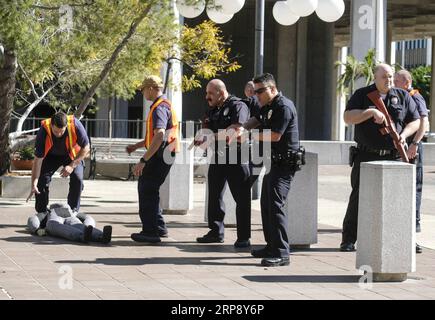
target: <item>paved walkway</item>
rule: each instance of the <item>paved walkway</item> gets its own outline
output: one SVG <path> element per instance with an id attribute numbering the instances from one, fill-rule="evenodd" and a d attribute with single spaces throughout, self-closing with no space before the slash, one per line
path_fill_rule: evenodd
<path id="1" fill-rule="evenodd" d="M 114 228 L 112 245 L 81 245 L 49 237 L 37 237 L 29 234 L 23 229 L 28 216 L 33 213 L 32 205 L 18 200 L 0 198 L 0 299 L 218 299 L 435 299 L 435 167 L 426 167 L 423 203 L 423 232 L 418 235 L 418 241 L 425 247 L 423 254 L 417 256 L 417 272 L 410 274 L 408 280 L 402 283 L 376 283 L 369 286 L 359 286 L 361 272 L 355 269 L 355 253 L 342 253 L 337 250 L 341 237 L 340 228 L 350 190 L 349 181 L 350 168 L 342 166 L 320 166 L 319 171 L 319 242 L 308 250 L 296 250 L 292 252 L 290 267 L 268 268 L 259 266 L 259 260 L 251 257 L 248 250 L 235 250 L 232 245 L 236 237 L 234 228 L 228 228 L 224 244 L 198 244 L 193 240 L 207 231 L 206 225 L 203 221 L 204 203 L 204 185 L 195 183 L 195 208 L 184 216 L 165 216 L 171 236 L 158 245 L 144 245 L 131 242 L 129 234 L 139 230 L 136 196 L 136 182 L 108 181 L 86 181 L 82 210 L 95 218 L 99 227 L 110 223 Z M 263 244 L 258 200 L 253 202 L 252 241 L 255 246 Z"/>

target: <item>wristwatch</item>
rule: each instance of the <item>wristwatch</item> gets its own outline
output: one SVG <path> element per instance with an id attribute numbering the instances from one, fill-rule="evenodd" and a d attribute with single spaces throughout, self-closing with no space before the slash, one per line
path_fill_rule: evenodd
<path id="1" fill-rule="evenodd" d="M 140 159 L 140 162 L 146 164 L 147 162 L 142 156 Z"/>
<path id="2" fill-rule="evenodd" d="M 418 142 L 413 141 L 410 143 L 417 146 L 420 144 Z"/>

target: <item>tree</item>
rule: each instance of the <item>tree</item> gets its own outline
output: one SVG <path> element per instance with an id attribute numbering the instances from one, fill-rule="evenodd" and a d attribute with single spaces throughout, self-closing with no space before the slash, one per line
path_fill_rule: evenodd
<path id="1" fill-rule="evenodd" d="M 29 1 L 21 1 L 13 4 L 10 10 L 6 10 L 6 3 L 0 3 L 0 69 L 0 160 L 0 175 L 3 175 L 9 166 L 10 162 L 9 133 L 9 121 L 13 106 L 15 92 L 15 88 L 17 65 L 17 51 L 24 42 L 19 40 L 25 40 L 31 25 L 26 25 L 23 20 L 19 20 L 21 11 L 29 8 Z M 10 27 L 14 24 L 15 28 Z"/>
<path id="2" fill-rule="evenodd" d="M 347 56 L 345 64 L 338 60 L 335 64 L 337 68 L 338 67 L 343 65 L 345 69 L 344 73 L 340 75 L 338 81 L 337 85 L 337 89 L 340 95 L 344 94 L 347 96 L 351 95 L 355 89 L 355 82 L 360 79 L 365 79 L 365 85 L 369 85 L 374 79 L 374 68 L 378 62 L 375 57 L 376 53 L 375 49 L 370 49 L 365 57 L 363 61 L 359 61 L 352 55 Z"/>
<path id="3" fill-rule="evenodd" d="M 427 103 L 430 101 L 431 87 L 431 82 L 432 66 L 420 66 L 418 67 L 410 70 L 413 80 L 413 87 L 419 90 L 420 94 L 424 97 Z"/>
<path id="4" fill-rule="evenodd" d="M 144 75 L 148 73 L 158 73 L 165 62 L 171 59 L 178 59 L 190 66 L 190 77 L 183 77 L 183 88 L 188 89 L 199 85 L 195 77 L 206 78 L 214 76 L 221 72 L 231 72 L 240 68 L 236 61 L 230 61 L 228 44 L 224 42 L 217 27 L 211 23 L 205 23 L 198 27 L 192 29 L 175 24 L 171 0 L 129 0 L 117 1 L 95 0 L 76 0 L 68 6 L 73 9 L 73 27 L 63 28 L 60 24 L 62 1 L 50 0 L 28 0 L 15 2 L 23 5 L 14 7 L 12 3 L 1 5 L 2 21 L 0 28 L 0 44 L 14 44 L 13 51 L 18 60 L 17 87 L 15 94 L 15 106 L 27 108 L 22 119 L 26 117 L 36 105 L 42 101 L 47 101 L 56 107 L 67 108 L 77 105 L 76 115 L 80 116 L 92 101 L 95 95 L 102 97 L 114 96 L 127 99 L 133 96 Z M 9 123 L 12 106 L 10 102 L 1 104 L 0 122 L 5 125 Z M 6 137 L 1 143 L 0 148 L 8 154 Z M 4 173 L 9 164 L 2 160 L 0 174 Z M 9 128 L 2 125 L 7 136 Z M 178 46 L 181 50 L 174 50 L 174 45 Z M 3 90 L 7 87 L 0 84 Z"/>

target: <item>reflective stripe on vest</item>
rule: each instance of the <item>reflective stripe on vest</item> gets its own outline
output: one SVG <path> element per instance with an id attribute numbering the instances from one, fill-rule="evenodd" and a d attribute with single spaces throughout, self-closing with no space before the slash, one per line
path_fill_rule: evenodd
<path id="1" fill-rule="evenodd" d="M 418 93 L 420 92 L 416 89 L 414 89 L 412 90 L 408 93 L 412 96 L 413 96 Z"/>
<path id="2" fill-rule="evenodd" d="M 74 117 L 75 116 L 71 115 L 67 117 L 67 127 L 68 135 L 65 140 L 66 148 L 68 152 L 69 157 L 73 160 L 75 159 L 77 155 L 81 148 L 77 143 L 77 136 L 76 129 L 74 121 Z M 52 134 L 51 127 L 51 118 L 44 120 L 41 123 L 45 130 L 47 134 L 45 142 L 44 155 L 44 159 L 50 150 L 53 146 Z"/>
<path id="3" fill-rule="evenodd" d="M 178 125 L 178 120 L 175 111 L 170 102 L 171 101 L 161 98 L 159 98 L 150 108 L 146 123 L 145 148 L 148 149 L 151 144 L 154 135 L 153 124 L 153 118 L 152 116 L 155 109 L 163 102 L 168 104 L 171 112 L 172 124 L 172 128 L 170 128 L 167 137 L 168 145 L 170 152 L 179 152 L 180 148 L 180 143 Z"/>

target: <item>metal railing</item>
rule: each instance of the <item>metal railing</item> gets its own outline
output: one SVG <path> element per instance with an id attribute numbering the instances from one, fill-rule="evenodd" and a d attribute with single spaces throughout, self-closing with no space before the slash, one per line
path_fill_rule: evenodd
<path id="1" fill-rule="evenodd" d="M 123 119 L 112 119 L 112 138 L 123 138 L 144 139 L 144 125 L 145 121 L 140 119 L 133 120 Z M 83 118 L 81 121 L 87 132 L 90 137 L 109 137 L 109 119 L 97 119 Z M 193 138 L 201 127 L 201 121 L 184 121 L 179 123 L 180 125 L 180 133 L 182 138 Z M 40 128 L 41 122 L 44 118 L 28 117 L 24 122 L 22 130 L 25 131 Z M 18 119 L 11 119 L 10 124 L 10 132 L 14 132 L 18 122 Z M 30 134 L 35 134 L 38 132 L 36 131 Z"/>

